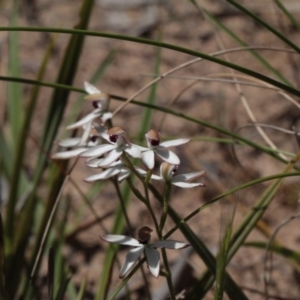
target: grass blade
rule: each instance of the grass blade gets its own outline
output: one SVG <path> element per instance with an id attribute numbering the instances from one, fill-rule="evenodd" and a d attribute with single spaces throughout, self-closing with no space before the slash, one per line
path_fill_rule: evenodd
<path id="1" fill-rule="evenodd" d="M 103 33 L 95 31 L 63 29 L 53 28 L 29 27 L 0 27 L 0 31 L 14 31 L 37 32 L 50 32 L 65 33 L 70 34 L 91 36 L 104 37 L 106 38 L 123 40 L 155 46 L 164 48 L 179 52 L 184 53 L 210 61 L 230 68 L 246 74 L 255 78 L 259 79 L 279 88 L 286 91 L 299 97 L 300 95 L 300 91 L 294 88 L 252 70 L 230 62 L 212 56 L 204 53 L 187 48 L 176 45 L 163 42 L 157 42 L 157 41 L 148 39 L 122 35 L 107 33 Z M 300 53 L 300 49 L 296 52 Z"/>
<path id="2" fill-rule="evenodd" d="M 276 36 L 292 48 L 297 52 L 300 53 L 300 48 L 289 39 L 282 34 L 273 27 L 253 13 L 246 8 L 242 5 L 233 0 L 225 0 L 234 6 L 238 9 L 243 12 L 251 18 L 256 21 L 260 24 L 266 28 Z"/>
<path id="3" fill-rule="evenodd" d="M 21 87 L 11 82 L 8 86 L 8 110 L 9 122 L 11 126 L 11 132 L 13 144 L 13 148 L 16 149 L 18 141 L 23 120 L 24 114 L 22 95 Z M 18 36 L 18 32 L 11 32 L 9 36 L 9 64 L 8 68 L 9 76 L 19 77 L 21 73 L 20 69 L 19 54 L 19 48 L 18 44 L 19 40 Z M 13 0 L 13 6 L 10 24 L 13 26 L 17 26 L 17 13 L 19 5 L 19 0 Z"/>

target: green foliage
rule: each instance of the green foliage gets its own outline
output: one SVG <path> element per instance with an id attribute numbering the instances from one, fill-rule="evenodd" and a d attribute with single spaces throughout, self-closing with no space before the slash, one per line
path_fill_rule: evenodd
<path id="1" fill-rule="evenodd" d="M 223 299 L 225 292 L 230 299 L 249 299 L 239 281 L 229 274 L 228 265 L 235 255 L 243 246 L 266 249 L 268 242 L 245 242 L 249 236 L 258 227 L 268 239 L 271 233 L 262 229 L 263 215 L 280 192 L 280 188 L 287 177 L 299 176 L 299 150 L 294 153 L 250 138 L 235 130 L 216 125 L 215 120 L 204 120 L 177 109 L 161 105 L 157 100 L 161 77 L 150 84 L 146 102 L 139 100 L 139 94 L 128 102 L 138 109 L 143 109 L 138 127 L 130 137 L 134 142 L 141 143 L 146 132 L 154 126 L 154 113 L 162 113 L 173 120 L 180 120 L 186 128 L 191 124 L 203 127 L 216 133 L 216 137 L 196 136 L 191 138 L 193 143 L 205 142 L 220 145 L 220 149 L 225 146 L 258 152 L 285 165 L 280 173 L 248 180 L 243 184 L 221 190 L 207 202 L 184 216 L 171 201 L 171 181 L 166 181 L 164 193 L 151 181 L 153 169 L 142 174 L 133 166 L 142 164 L 136 159 L 130 159 L 123 150 L 122 161 L 131 174 L 121 188 L 116 175 L 110 180 L 116 197 L 119 201 L 113 213 L 105 212 L 100 214 L 94 209 L 92 200 L 107 188 L 106 184 L 94 184 L 87 195 L 82 191 L 80 185 L 73 181 L 72 172 L 78 160 L 71 166 L 68 161 L 53 160 L 50 154 L 58 132 L 65 123 L 64 115 L 68 105 L 71 92 L 80 93 L 67 117 L 69 123 L 74 122 L 81 114 L 85 90 L 74 86 L 75 79 L 80 72 L 79 64 L 81 60 L 86 37 L 115 39 L 139 44 L 145 47 L 156 46 L 156 53 L 150 63 L 155 75 L 160 73 L 163 53 L 166 49 L 189 55 L 212 64 L 232 69 L 267 85 L 271 85 L 285 95 L 300 96 L 297 85 L 275 68 L 269 60 L 253 49 L 220 18 L 208 10 L 200 8 L 196 1 L 192 1 L 197 12 L 202 11 L 222 32 L 227 34 L 255 59 L 263 69 L 263 72 L 219 58 L 213 55 L 164 41 L 163 31 L 159 31 L 157 40 L 88 30 L 88 26 L 94 6 L 94 0 L 83 0 L 79 15 L 79 22 L 72 28 L 19 27 L 17 23 L 19 3 L 13 0 L 10 27 L 0 27 L 0 31 L 9 32 L 8 74 L 0 76 L 0 80 L 8 82 L 5 129 L 0 126 L 0 183 L 7 182 L 8 188 L 7 201 L 3 205 L 4 226 L 0 215 L 0 299 L 47 299 L 51 300 L 74 299 L 86 299 L 90 280 L 96 281 L 96 290 L 93 295 L 94 299 L 113 299 L 126 287 L 128 299 L 132 291 L 128 281 L 141 269 L 145 293 L 149 299 L 152 292 L 145 266 L 146 259 L 142 258 L 115 287 L 113 283 L 114 267 L 122 265 L 119 259 L 120 246 L 109 245 L 104 252 L 103 263 L 99 264 L 99 279 L 91 278 L 87 274 L 80 283 L 73 279 L 67 256 L 63 254 L 69 236 L 87 227 L 98 224 L 103 234 L 121 235 L 127 230 L 130 236 L 134 236 L 134 229 L 129 214 L 129 206 L 139 200 L 150 216 L 159 239 L 164 242 L 176 231 L 180 231 L 192 248 L 196 256 L 203 261 L 207 269 L 193 282 L 186 293 L 187 300 L 205 298 L 207 293 L 214 289 L 215 299 Z M 235 208 L 233 203 L 233 213 L 226 216 L 227 222 L 220 225 L 221 233 L 218 254 L 212 254 L 207 243 L 188 222 L 215 203 L 239 192 L 254 189 L 263 182 L 267 186 L 255 192 L 256 201 L 244 214 L 244 219 L 235 225 Z M 28 35 L 38 32 L 52 33 L 35 79 L 23 78 L 20 66 L 19 36 L 24 32 Z M 32 174 L 28 174 L 25 161 L 27 148 L 31 140 L 30 136 L 41 93 L 41 87 L 52 88 L 52 96 L 42 103 L 47 106 L 47 115 L 43 120 L 41 141 L 37 142 L 38 154 Z M 226 0 L 236 9 L 277 37 L 289 47 L 300 54 L 300 48 L 278 29 L 243 5 L 232 0 Z M 69 39 L 64 52 L 55 82 L 46 82 L 44 78 L 59 34 L 69 35 Z M 118 49 L 112 49 L 98 65 L 94 74 L 90 74 L 89 82 L 98 84 L 118 55 Z M 297 251 L 273 242 L 268 249 L 281 255 L 299 272 L 300 255 Z M 178 289 L 164 248 L 161 256 L 165 269 L 159 273 L 165 277 L 171 299 L 175 300 Z M 68 181 L 79 194 L 78 220 L 73 219 L 73 197 L 62 192 Z M 280 0 L 274 1 L 286 19 L 299 30 L 299 23 Z M 86 206 L 93 217 L 93 224 L 85 224 L 79 208 Z M 109 94 L 110 100 L 116 103 L 129 101 L 122 95 Z M 28 101 L 24 102 L 23 84 L 29 84 L 31 88 Z M 114 216 L 109 226 L 103 221 L 105 214 Z M 169 217 L 173 222 L 172 228 L 166 232 Z M 116 126 L 113 118 L 106 123 L 110 127 Z M 182 66 L 175 66 L 165 77 L 171 74 Z M 78 135 L 76 128 L 69 137 Z M 47 284 L 40 283 L 45 276 Z M 48 271 L 42 269 L 44 263 Z M 197 111 L 197 104 L 192 103 Z M 155 198 L 157 203 L 152 203 Z"/>

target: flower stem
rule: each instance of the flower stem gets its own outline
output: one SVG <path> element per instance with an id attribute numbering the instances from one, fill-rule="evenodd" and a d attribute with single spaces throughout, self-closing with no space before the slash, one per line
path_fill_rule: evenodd
<path id="1" fill-rule="evenodd" d="M 176 300 L 176 297 L 172 281 L 172 277 L 171 274 L 167 257 L 166 250 L 167 249 L 162 248 L 161 250 L 164 264 L 166 271 L 166 278 L 169 290 L 170 295 L 170 299 L 172 300 Z"/>
<path id="2" fill-rule="evenodd" d="M 162 215 L 161 216 L 159 228 L 161 234 L 162 236 L 162 231 L 164 227 L 168 213 L 169 200 L 171 191 L 171 184 L 170 182 L 166 182 L 164 194 L 163 209 Z"/>

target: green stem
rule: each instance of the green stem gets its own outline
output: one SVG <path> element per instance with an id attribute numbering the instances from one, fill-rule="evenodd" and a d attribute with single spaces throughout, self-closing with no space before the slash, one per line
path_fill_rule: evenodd
<path id="1" fill-rule="evenodd" d="M 162 213 L 159 227 L 161 235 L 164 235 L 162 234 L 163 228 L 164 226 L 167 218 L 168 212 L 169 202 L 171 190 L 171 184 L 170 182 L 166 182 L 164 194 L 163 211 L 163 213 Z"/>
<path id="2" fill-rule="evenodd" d="M 173 50 L 179 52 L 188 54 L 196 57 L 200 57 L 207 60 L 230 68 L 241 72 L 276 86 L 297 96 L 300 96 L 300 91 L 293 88 L 266 76 L 246 68 L 240 66 L 198 51 L 193 50 L 179 46 L 158 41 L 147 39 L 115 34 L 108 33 L 104 33 L 96 31 L 73 29 L 52 28 L 30 27 L 20 27 L 8 26 L 6 27 L 0 27 L 0 31 L 9 31 L 32 32 L 53 32 L 69 34 L 89 36 L 94 36 L 128 41 L 160 47 Z M 298 47 L 296 47 L 292 42 L 287 43 L 298 52 L 300 52 Z M 233 4 L 234 1 L 226 0 Z M 274 31 L 268 28 L 270 30 L 274 33 Z"/>
<path id="3" fill-rule="evenodd" d="M 168 261 L 166 251 L 166 249 L 162 248 L 161 250 L 164 264 L 166 271 L 166 277 L 171 299 L 174 300 L 176 299 L 176 297 L 172 281 L 171 271 L 170 270 Z"/>

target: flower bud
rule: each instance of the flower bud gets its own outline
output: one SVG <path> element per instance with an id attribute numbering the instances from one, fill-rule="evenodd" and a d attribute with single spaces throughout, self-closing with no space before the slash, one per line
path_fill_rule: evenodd
<path id="1" fill-rule="evenodd" d="M 113 127 L 108 130 L 107 133 L 109 137 L 109 140 L 114 143 L 116 143 L 120 137 L 126 138 L 126 133 L 124 129 L 122 127 L 116 126 L 117 127 Z"/>
<path id="2" fill-rule="evenodd" d="M 160 144 L 160 133 L 154 130 L 147 131 L 149 132 L 144 136 L 146 136 L 147 144 L 149 148 L 157 146 Z"/>
<path id="3" fill-rule="evenodd" d="M 160 169 L 161 177 L 166 181 L 170 181 L 172 179 L 178 168 L 178 165 L 168 164 L 170 163 L 164 162 L 161 165 Z"/>

